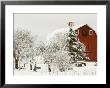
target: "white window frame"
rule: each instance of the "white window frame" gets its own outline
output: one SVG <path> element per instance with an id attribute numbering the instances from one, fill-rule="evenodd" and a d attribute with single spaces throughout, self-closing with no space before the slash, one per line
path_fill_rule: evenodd
<path id="1" fill-rule="evenodd" d="M 93 35 L 93 30 L 89 30 L 89 35 Z"/>

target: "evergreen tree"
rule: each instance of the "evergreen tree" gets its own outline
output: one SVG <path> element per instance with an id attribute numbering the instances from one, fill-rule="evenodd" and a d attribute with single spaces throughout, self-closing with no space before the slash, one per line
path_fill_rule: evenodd
<path id="1" fill-rule="evenodd" d="M 83 44 L 79 41 L 78 42 L 77 35 L 73 29 L 71 27 L 70 29 L 67 37 L 66 46 L 67 51 L 69 51 L 69 54 L 71 58 L 70 59 L 70 63 L 74 63 L 81 60 L 85 60 L 86 58 L 85 57 L 85 53 L 84 55 L 85 48 Z"/>

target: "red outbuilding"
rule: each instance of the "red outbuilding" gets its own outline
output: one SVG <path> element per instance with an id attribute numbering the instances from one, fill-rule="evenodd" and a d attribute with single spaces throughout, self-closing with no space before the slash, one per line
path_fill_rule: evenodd
<path id="1" fill-rule="evenodd" d="M 84 44 L 85 46 L 86 52 L 85 50 L 86 57 L 87 57 L 89 61 L 97 61 L 97 35 L 95 31 L 89 26 L 86 24 L 84 25 L 83 25 L 76 30 L 77 36 L 80 42 Z"/>

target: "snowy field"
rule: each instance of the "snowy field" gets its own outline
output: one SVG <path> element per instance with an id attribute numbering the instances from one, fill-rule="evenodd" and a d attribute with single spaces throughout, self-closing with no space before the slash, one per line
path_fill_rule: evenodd
<path id="1" fill-rule="evenodd" d="M 52 72 L 48 72 L 48 70 L 43 71 L 45 70 L 39 70 L 35 72 L 36 71 L 27 70 L 23 69 L 19 70 L 14 70 L 14 75 L 25 75 L 23 76 L 28 75 L 36 76 L 39 75 L 45 76 L 49 75 L 53 75 L 64 76 L 62 75 L 66 76 L 73 75 L 73 76 L 78 75 L 76 76 L 80 75 L 78 76 L 83 75 L 96 75 L 97 70 L 97 66 L 94 66 L 95 63 L 93 62 L 86 62 L 86 66 L 82 67 L 75 67 L 74 65 L 72 70 L 64 71 L 66 72 L 61 72 L 57 70 L 53 72 L 52 70 Z"/>

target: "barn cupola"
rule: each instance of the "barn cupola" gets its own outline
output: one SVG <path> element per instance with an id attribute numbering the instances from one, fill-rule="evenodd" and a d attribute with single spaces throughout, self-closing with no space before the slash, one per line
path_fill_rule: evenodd
<path id="1" fill-rule="evenodd" d="M 71 29 L 74 25 L 74 22 L 68 22 L 68 25 Z"/>

